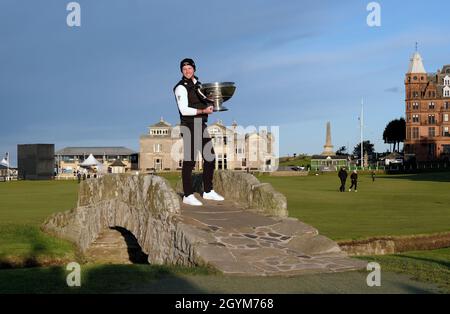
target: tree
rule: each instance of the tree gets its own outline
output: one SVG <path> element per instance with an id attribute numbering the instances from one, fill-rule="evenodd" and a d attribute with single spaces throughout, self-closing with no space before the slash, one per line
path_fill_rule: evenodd
<path id="1" fill-rule="evenodd" d="M 363 147 L 364 153 L 368 152 L 367 153 L 370 158 L 374 153 L 374 144 L 370 143 L 368 140 L 363 142 Z M 361 143 L 358 143 L 355 147 L 353 153 L 353 155 L 357 156 L 358 159 L 362 158 L 361 157 Z"/>
<path id="2" fill-rule="evenodd" d="M 406 135 L 406 123 L 403 117 L 399 119 L 396 119 L 389 122 L 385 128 L 384 132 L 383 133 L 383 139 L 385 143 L 390 144 L 394 144 L 393 151 L 395 151 L 397 146 L 397 150 L 399 150 L 401 141 L 402 142 L 404 142 Z"/>
<path id="3" fill-rule="evenodd" d="M 342 146 L 336 151 L 336 155 L 347 155 L 347 150 L 346 146 Z"/>

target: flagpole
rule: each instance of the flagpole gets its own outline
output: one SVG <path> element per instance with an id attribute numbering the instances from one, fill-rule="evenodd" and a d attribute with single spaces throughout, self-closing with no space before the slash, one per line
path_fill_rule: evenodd
<path id="1" fill-rule="evenodd" d="M 361 151 L 361 168 L 363 171 L 364 167 L 364 163 L 363 148 L 363 97 L 361 100 L 361 111 L 360 128 L 360 133 Z"/>
<path id="2" fill-rule="evenodd" d="M 11 181 L 8 179 L 10 179 L 9 174 L 9 161 L 10 157 L 9 156 L 9 152 L 7 152 L 7 181 Z"/>

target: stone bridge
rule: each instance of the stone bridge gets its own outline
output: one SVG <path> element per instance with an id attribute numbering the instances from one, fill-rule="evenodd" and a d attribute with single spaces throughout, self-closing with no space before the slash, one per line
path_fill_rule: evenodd
<path id="1" fill-rule="evenodd" d="M 367 263 L 347 257 L 335 242 L 319 234 L 316 229 L 288 216 L 286 198 L 269 184 L 260 182 L 252 174 L 227 171 L 216 171 L 214 177 L 214 186 L 216 191 L 224 196 L 226 200 L 222 202 L 206 201 L 202 199 L 204 206 L 195 207 L 182 204 L 179 188 L 173 189 L 165 178 L 153 175 L 135 175 L 123 174 L 107 175 L 98 179 L 88 179 L 80 184 L 77 208 L 53 215 L 46 220 L 42 226 L 44 231 L 75 243 L 82 253 L 86 253 L 101 240 L 105 232 L 110 228 L 126 229 L 134 236 L 143 252 L 148 255 L 148 263 L 153 264 L 161 264 L 191 266 L 199 265 L 212 267 L 226 274 L 249 275 L 293 275 L 306 273 L 347 271 L 364 268 Z M 201 191 L 201 178 L 197 176 L 194 180 L 197 192 Z"/>

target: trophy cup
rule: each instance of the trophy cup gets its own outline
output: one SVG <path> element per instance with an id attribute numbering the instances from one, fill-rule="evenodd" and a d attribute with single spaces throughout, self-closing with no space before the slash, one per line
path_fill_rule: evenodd
<path id="1" fill-rule="evenodd" d="M 228 109 L 223 106 L 222 103 L 230 99 L 233 95 L 235 91 L 236 87 L 233 82 L 216 82 L 210 83 L 201 84 L 199 88 L 199 92 L 209 100 L 213 101 L 214 112 L 221 111 L 227 111 Z"/>

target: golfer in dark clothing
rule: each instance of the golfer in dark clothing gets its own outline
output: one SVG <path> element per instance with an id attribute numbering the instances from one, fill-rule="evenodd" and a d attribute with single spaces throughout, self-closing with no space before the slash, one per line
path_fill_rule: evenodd
<path id="1" fill-rule="evenodd" d="M 176 99 L 180 116 L 181 123 L 180 129 L 183 139 L 184 158 L 182 169 L 182 178 L 184 194 L 183 203 L 194 206 L 201 206 L 202 204 L 199 200 L 195 198 L 193 188 L 192 172 L 195 165 L 195 160 L 197 156 L 197 152 L 200 151 L 203 157 L 203 178 L 204 192 L 202 196 L 205 199 L 219 201 L 224 201 L 223 197 L 214 191 L 212 182 L 215 166 L 215 153 L 213 148 L 211 139 L 207 133 L 207 125 L 208 115 L 213 113 L 213 107 L 210 100 L 199 91 L 200 83 L 194 73 L 196 69 L 196 65 L 192 59 L 183 59 L 180 64 L 180 69 L 183 74 L 182 78 L 174 88 L 174 92 Z"/>
<path id="2" fill-rule="evenodd" d="M 357 181 L 358 177 L 357 172 L 358 171 L 354 170 L 350 177 L 351 181 L 351 185 L 349 189 L 349 191 L 350 193 L 352 189 L 354 186 L 354 191 L 357 192 Z"/>
<path id="3" fill-rule="evenodd" d="M 341 184 L 340 188 L 340 192 L 345 192 L 345 186 L 346 180 L 348 175 L 347 172 L 343 166 L 338 173 L 338 177 L 340 178 Z"/>

